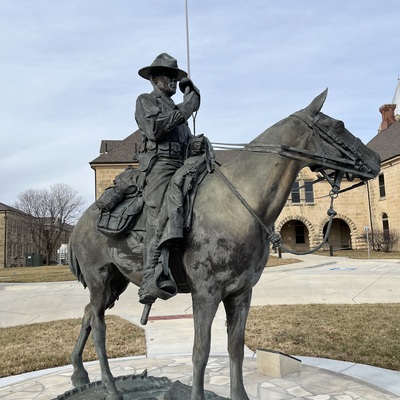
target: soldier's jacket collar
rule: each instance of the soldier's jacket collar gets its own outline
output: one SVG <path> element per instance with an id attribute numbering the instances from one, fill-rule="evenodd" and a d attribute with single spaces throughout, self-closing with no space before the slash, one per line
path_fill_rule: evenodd
<path id="1" fill-rule="evenodd" d="M 157 98 L 161 99 L 168 104 L 173 108 L 175 107 L 175 103 L 174 102 L 171 98 L 167 96 L 163 93 L 156 87 L 153 91 L 152 94 Z"/>

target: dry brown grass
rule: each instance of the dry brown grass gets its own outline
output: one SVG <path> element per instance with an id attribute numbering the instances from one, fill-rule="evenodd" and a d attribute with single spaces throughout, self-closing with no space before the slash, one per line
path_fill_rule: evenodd
<path id="1" fill-rule="evenodd" d="M 70 364 L 69 357 L 74 347 L 80 328 L 81 319 L 70 319 L 58 321 L 4 328 L 0 328 L 0 377 L 9 376 L 26 372 L 66 365 Z M 117 316 L 106 316 L 107 328 L 107 350 L 109 358 L 113 358 L 142 355 L 146 355 L 146 347 L 144 331 L 140 328 Z M 95 352 L 93 343 L 90 336 L 84 352 L 84 361 L 97 360 L 97 356 Z"/>
<path id="2" fill-rule="evenodd" d="M 333 252 L 334 257 L 346 257 L 354 259 L 368 259 L 368 250 L 338 250 Z M 370 250 L 370 259 L 400 259 L 400 252 L 379 252 Z M 330 256 L 328 250 L 320 253 L 315 253 L 318 255 Z"/>
<path id="3" fill-rule="evenodd" d="M 400 370 L 400 348 L 398 344 L 400 331 L 400 304 L 372 304 L 334 305 L 319 304 L 315 305 L 292 305 L 251 307 L 246 334 L 246 343 L 253 351 L 257 348 L 279 351 L 291 355 L 297 355 L 326 358 L 366 364 L 394 370 Z"/>
<path id="4" fill-rule="evenodd" d="M 280 258 L 274 255 L 270 255 L 266 265 L 266 267 L 273 267 L 277 266 L 293 264 L 294 263 L 298 263 L 302 261 L 294 258 Z"/>
<path id="5" fill-rule="evenodd" d="M 56 266 L 25 267 L 5 268 L 0 268 L 0 283 L 29 283 L 48 282 L 71 281 L 76 280 L 75 276 L 70 271 L 69 266 L 63 266 L 60 265 Z"/>
<path id="6" fill-rule="evenodd" d="M 283 352 L 288 354 L 328 358 L 367 364 L 400 371 L 400 347 L 398 343 L 400 324 L 400 304 L 323 305 L 294 305 L 255 307 L 251 309 L 246 334 L 246 343 L 251 349 L 262 348 Z M 80 319 L 75 319 L 0 329 L 0 377 L 69 364 L 69 356 L 74 346 L 80 327 Z M 110 358 L 147 354 L 143 330 L 118 317 L 107 316 L 107 349 Z M 0 269 L 0 282 L 12 282 L 19 283 L 60 281 L 77 279 L 70 273 L 68 266 L 51 266 L 49 267 L 26 267 L 6 269 Z M 300 261 L 296 259 L 281 259 L 273 255 L 268 259 L 267 267 L 291 264 Z M 367 258 L 367 251 L 335 251 L 334 256 L 343 256 L 351 258 Z M 86 361 L 98 359 L 90 338 L 84 356 Z M 400 253 L 383 253 L 371 252 L 371 258 L 400 258 Z"/>

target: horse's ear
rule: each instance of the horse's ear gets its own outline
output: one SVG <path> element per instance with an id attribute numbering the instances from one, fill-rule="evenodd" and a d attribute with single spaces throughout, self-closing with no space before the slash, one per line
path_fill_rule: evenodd
<path id="1" fill-rule="evenodd" d="M 326 99 L 328 91 L 328 88 L 324 91 L 313 100 L 304 110 L 308 115 L 315 116 L 319 113 Z"/>

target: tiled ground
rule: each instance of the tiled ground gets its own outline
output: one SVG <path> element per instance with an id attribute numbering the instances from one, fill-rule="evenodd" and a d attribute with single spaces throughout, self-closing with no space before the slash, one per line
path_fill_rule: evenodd
<path id="1" fill-rule="evenodd" d="M 284 378 L 269 378 L 258 373 L 255 359 L 245 358 L 244 369 L 245 384 L 250 400 L 280 400 L 297 399 L 320 400 L 393 400 L 399 397 L 361 381 L 339 374 L 325 370 L 303 365 L 301 372 L 290 375 Z M 70 376 L 72 372 L 72 367 L 66 367 L 42 372 L 27 374 L 25 379 L 19 382 L 14 378 L 15 383 L 4 386 L 0 388 L 0 398 L 6 400 L 45 400 L 53 399 L 71 389 Z M 138 357 L 111 360 L 111 368 L 115 376 L 141 374 L 146 368 L 149 376 L 160 377 L 165 376 L 172 380 L 177 380 L 190 385 L 192 370 L 191 358 L 187 356 L 179 357 L 153 358 Z M 211 357 L 206 372 L 206 389 L 224 397 L 229 397 L 228 357 Z M 87 369 L 92 381 L 99 379 L 99 367 L 97 362 L 87 363 Z"/>

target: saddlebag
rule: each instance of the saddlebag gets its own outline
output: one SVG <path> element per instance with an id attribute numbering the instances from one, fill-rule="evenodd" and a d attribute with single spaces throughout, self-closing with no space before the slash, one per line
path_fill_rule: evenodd
<path id="1" fill-rule="evenodd" d="M 134 226 L 143 208 L 143 199 L 141 194 L 136 193 L 136 194 L 129 196 L 111 211 L 100 211 L 100 213 L 96 223 L 96 227 L 100 232 L 109 237 L 120 237 L 128 235 L 130 231 Z"/>

